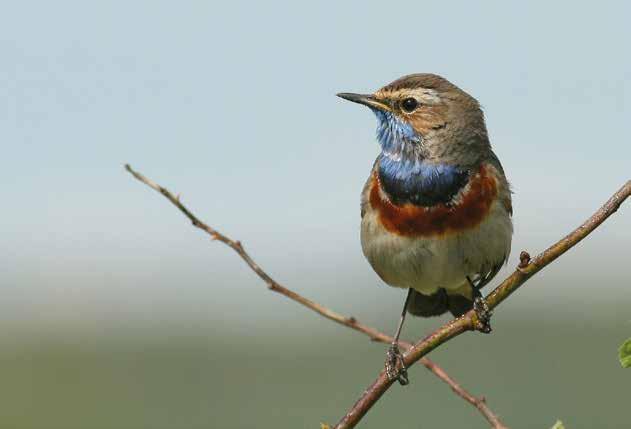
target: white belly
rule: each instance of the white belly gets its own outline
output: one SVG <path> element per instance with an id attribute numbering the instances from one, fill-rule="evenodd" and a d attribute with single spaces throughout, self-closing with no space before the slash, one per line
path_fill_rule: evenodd
<path id="1" fill-rule="evenodd" d="M 412 288 L 426 295 L 432 294 L 440 288 L 455 290 L 461 288 L 466 281 L 466 276 L 474 276 L 479 273 L 488 271 L 494 266 L 503 263 L 509 254 L 512 232 L 512 225 L 509 215 L 501 204 L 494 203 L 488 215 L 479 226 L 467 231 L 440 236 L 418 237 L 408 237 L 397 235 L 386 230 L 377 219 L 377 213 L 369 207 L 362 219 L 361 228 L 361 241 L 363 252 L 373 268 L 384 281 L 391 286 L 405 288 Z"/>

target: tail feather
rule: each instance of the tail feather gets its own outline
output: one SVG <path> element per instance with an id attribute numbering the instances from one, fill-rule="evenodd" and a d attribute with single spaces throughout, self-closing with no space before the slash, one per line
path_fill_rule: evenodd
<path id="1" fill-rule="evenodd" d="M 468 311 L 472 308 L 472 301 L 461 295 L 448 295 L 445 289 L 440 289 L 432 295 L 425 295 L 413 289 L 407 309 L 409 313 L 416 316 L 425 317 L 439 316 L 448 311 L 456 317 L 459 317 Z"/>
<path id="2" fill-rule="evenodd" d="M 473 308 L 473 301 L 461 295 L 448 295 L 448 304 L 449 310 L 454 317 L 459 317 Z"/>

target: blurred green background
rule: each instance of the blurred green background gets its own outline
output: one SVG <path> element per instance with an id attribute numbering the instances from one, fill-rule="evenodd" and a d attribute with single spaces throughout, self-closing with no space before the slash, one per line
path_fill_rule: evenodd
<path id="1" fill-rule="evenodd" d="M 0 359 L 3 397 L 0 419 L 4 428 L 265 428 L 315 428 L 320 421 L 335 423 L 381 369 L 386 346 L 370 343 L 360 335 L 316 318 L 305 311 L 302 319 L 272 327 L 243 326 L 233 329 L 215 325 L 155 326 L 146 330 L 121 326 L 121 330 L 60 336 L 23 335 L 18 339 L 3 338 Z M 571 317 L 558 318 L 535 309 L 531 317 L 510 317 L 510 305 L 496 313 L 494 334 L 487 336 L 467 334 L 433 353 L 431 357 L 474 394 L 487 396 L 491 408 L 514 428 L 548 428 L 560 417 L 568 428 L 628 428 L 629 375 L 618 364 L 614 354 L 620 339 L 629 334 L 629 325 L 621 325 L 614 303 L 605 307 L 575 310 Z M 365 418 L 360 427 L 441 428 L 486 428 L 487 424 L 475 409 L 453 394 L 450 389 L 420 365 L 411 369 L 411 385 L 405 388 L 394 386 Z M 427 332 L 431 325 L 415 321 L 406 327 L 408 334 Z M 279 311 L 290 304 L 277 297 Z M 266 294 L 261 286 L 256 293 Z"/>
<path id="2" fill-rule="evenodd" d="M 335 423 L 383 366 L 385 347 L 322 319 L 268 291 L 231 251 L 197 231 L 159 195 L 135 181 L 121 168 L 125 161 L 178 194 L 203 219 L 245 245 L 255 259 L 279 281 L 310 298 L 390 333 L 395 327 L 404 293 L 383 286 L 362 256 L 359 243 L 359 193 L 378 150 L 374 137 L 375 121 L 370 112 L 335 98 L 335 92 L 370 92 L 406 73 L 440 73 L 479 99 L 485 109 L 491 140 L 514 188 L 515 234 L 511 258 L 500 279 L 516 265 L 520 249 L 536 254 L 584 220 L 630 176 L 631 31 L 628 2 L 310 2 L 63 2 L 8 2 L 0 15 L 0 123 L 2 219 L 0 226 L 0 428 L 317 428 L 320 421 Z M 467 334 L 430 355 L 475 395 L 487 395 L 491 407 L 513 428 L 549 428 L 558 417 L 569 428 L 628 428 L 630 372 L 617 364 L 617 346 L 631 334 L 628 253 L 631 236 L 631 206 L 627 204 L 587 240 L 529 282 L 496 311 L 492 336 Z M 361 424 L 367 428 L 487 428 L 479 414 L 423 368 L 413 368 L 411 387 L 391 389 Z M 446 319 L 411 320 L 403 333 L 408 340 L 424 336 Z"/>

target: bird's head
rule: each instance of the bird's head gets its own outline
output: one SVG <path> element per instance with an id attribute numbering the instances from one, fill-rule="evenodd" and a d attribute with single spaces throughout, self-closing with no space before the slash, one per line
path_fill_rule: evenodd
<path id="1" fill-rule="evenodd" d="M 368 106 L 376 115 L 379 121 L 377 137 L 382 149 L 382 155 L 394 160 L 413 161 L 446 162 L 463 165 L 475 163 L 480 153 L 489 146 L 483 113 L 477 101 L 465 92 L 442 77 L 432 74 L 413 74 L 401 78 L 389 84 L 372 94 L 338 93 L 341 98 Z"/>

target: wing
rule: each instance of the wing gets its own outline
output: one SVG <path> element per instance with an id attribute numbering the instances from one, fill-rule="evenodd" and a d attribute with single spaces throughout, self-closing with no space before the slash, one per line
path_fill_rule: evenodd
<path id="1" fill-rule="evenodd" d="M 476 289 L 481 289 L 491 281 L 497 274 L 500 270 L 502 266 L 506 263 L 507 257 L 505 257 L 501 262 L 491 267 L 491 269 L 485 272 L 479 273 L 475 276 L 471 280 L 473 284 Z"/>

